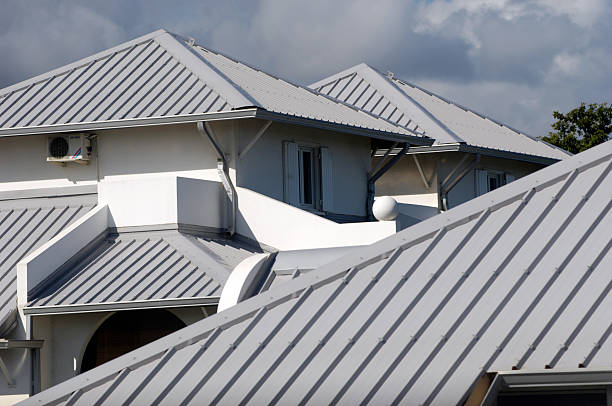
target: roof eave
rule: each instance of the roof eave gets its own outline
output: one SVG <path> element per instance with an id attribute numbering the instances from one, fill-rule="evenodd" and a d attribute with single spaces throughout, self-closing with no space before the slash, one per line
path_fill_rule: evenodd
<path id="1" fill-rule="evenodd" d="M 457 142 L 456 144 L 444 144 L 421 147 L 411 147 L 406 154 L 420 154 L 431 153 L 454 152 L 477 153 L 486 156 L 502 158 L 539 164 L 546 165 L 550 165 L 561 160 L 559 159 L 509 151 L 498 150 L 490 148 L 474 146 Z"/>
<path id="2" fill-rule="evenodd" d="M 113 129 L 200 122 L 198 121 L 211 121 L 252 118 L 256 118 L 311 127 L 393 141 L 407 142 L 413 145 L 426 146 L 432 145 L 434 140 L 429 138 L 360 127 L 280 113 L 272 112 L 256 107 L 208 113 L 128 119 L 79 123 L 59 124 L 43 126 L 12 128 L 0 129 L 0 138 L 4 137 L 43 134 L 74 132 L 82 132 Z"/>
<path id="3" fill-rule="evenodd" d="M 210 305 L 217 305 L 219 301 L 219 296 L 208 296 L 206 297 L 183 298 L 133 301 L 98 303 L 90 303 L 70 305 L 48 306 L 39 306 L 25 307 L 23 310 L 26 315 L 34 316 L 63 314 L 86 313 L 110 311 L 145 309 L 170 308 L 185 307 L 198 307 Z"/>

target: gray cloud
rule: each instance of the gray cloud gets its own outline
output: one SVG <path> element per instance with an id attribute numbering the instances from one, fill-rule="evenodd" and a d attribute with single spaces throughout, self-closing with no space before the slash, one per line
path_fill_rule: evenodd
<path id="1" fill-rule="evenodd" d="M 301 84 L 306 84 L 363 61 L 432 90 L 534 135 L 545 135 L 552 121 L 552 110 L 568 110 L 582 102 L 612 101 L 612 44 L 612 6 L 605 0 L 431 0 L 385 0 L 374 2 L 364 0 L 250 1 L 145 0 L 89 2 L 70 0 L 27 1 L 5 0 L 0 4 L 0 88 L 63 65 L 160 28 L 196 38 L 199 43 Z"/>

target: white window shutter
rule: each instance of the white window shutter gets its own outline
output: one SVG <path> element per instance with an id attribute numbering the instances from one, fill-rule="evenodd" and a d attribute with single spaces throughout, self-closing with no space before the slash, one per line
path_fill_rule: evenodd
<path id="1" fill-rule="evenodd" d="M 479 170 L 475 170 L 475 186 L 476 196 L 479 196 L 484 194 L 488 192 L 488 174 L 486 170 L 478 169 Z"/>
<path id="2" fill-rule="evenodd" d="M 331 151 L 325 147 L 321 147 L 320 151 L 321 155 L 321 191 L 322 207 L 323 211 L 329 211 L 333 212 L 333 199 L 334 195 L 333 182 L 333 165 Z"/>
<path id="3" fill-rule="evenodd" d="M 297 206 L 299 202 L 299 179 L 298 156 L 298 147 L 296 143 L 292 142 L 284 142 L 284 160 L 283 164 L 284 172 L 284 201 L 289 204 Z"/>
<path id="4" fill-rule="evenodd" d="M 513 182 L 515 180 L 515 176 L 511 174 L 506 173 L 505 176 L 505 183 L 507 184 Z"/>

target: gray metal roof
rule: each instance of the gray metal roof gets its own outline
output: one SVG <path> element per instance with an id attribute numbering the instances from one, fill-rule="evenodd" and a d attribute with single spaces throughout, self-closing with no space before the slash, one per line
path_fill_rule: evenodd
<path id="1" fill-rule="evenodd" d="M 470 146 L 555 159 L 560 160 L 572 155 L 560 149 L 450 101 L 426 90 L 397 78 L 385 75 L 363 63 L 309 85 L 313 89 L 393 122 L 404 127 L 424 134 L 435 139 L 435 144 L 447 144 L 466 143 Z"/>
<path id="2" fill-rule="evenodd" d="M 325 264 L 352 252 L 357 252 L 364 247 L 358 246 L 348 246 L 346 247 L 341 247 L 310 249 L 301 250 L 279 251 L 274 257 L 274 261 L 269 270 L 267 275 L 263 277 L 263 284 L 260 280 L 255 282 L 261 284 L 260 288 L 252 290 L 258 293 L 275 288 L 284 283 L 314 270 Z"/>
<path id="3" fill-rule="evenodd" d="M 96 194 L 76 196 L 30 199 L 5 200 L 0 202 L 0 337 L 4 336 L 14 325 L 17 309 L 16 266 L 19 261 L 51 239 L 57 234 L 90 210 L 97 202 Z"/>
<path id="4" fill-rule="evenodd" d="M 91 253 L 68 268 L 55 273 L 45 287 L 35 293 L 33 299 L 23 311 L 27 314 L 43 314 L 124 309 L 128 308 L 145 307 L 200 305 L 218 302 L 222 288 L 233 268 L 241 261 L 259 250 L 246 244 L 219 238 L 208 238 L 182 233 L 176 230 L 161 231 L 131 232 L 111 235 L 90 249 Z M 196 298 L 212 300 L 197 301 Z"/>
<path id="5" fill-rule="evenodd" d="M 358 404 L 459 404 L 483 372 L 514 369 L 604 368 L 612 363 L 612 278 L 611 267 L 612 141 L 513 182 L 286 283 L 34 396 L 21 404 L 224 404 Z"/>
<path id="6" fill-rule="evenodd" d="M 218 117 L 220 112 L 236 117 L 232 110 L 258 108 L 280 115 L 267 118 L 283 121 L 282 116 L 311 120 L 306 125 L 321 122 L 341 125 L 336 129 L 351 132 L 353 128 L 398 135 L 419 145 L 429 145 L 433 141 L 414 132 L 304 88 L 267 74 L 215 52 L 206 49 L 189 40 L 162 29 L 66 66 L 0 90 L 0 135 L 16 135 L 44 131 L 59 131 L 140 125 L 146 125 L 138 119 L 157 119 L 165 117 L 180 117 L 183 121 L 196 114 L 199 120 Z M 148 125 L 164 123 L 164 120 L 151 121 Z"/>

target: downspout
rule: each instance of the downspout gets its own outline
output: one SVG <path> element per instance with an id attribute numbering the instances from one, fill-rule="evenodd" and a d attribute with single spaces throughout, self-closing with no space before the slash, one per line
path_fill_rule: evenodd
<path id="1" fill-rule="evenodd" d="M 229 175 L 229 167 L 225 156 L 213 134 L 209 124 L 205 122 L 197 122 L 197 129 L 201 135 L 208 139 L 212 146 L 217 156 L 217 169 L 224 188 L 230 201 L 231 209 L 231 217 L 230 224 L 227 230 L 231 238 L 234 235 L 236 227 L 236 218 L 237 206 L 236 191 Z"/>
<path id="2" fill-rule="evenodd" d="M 481 158 L 481 154 L 477 153 L 473 161 L 467 166 L 452 180 L 450 175 L 441 183 L 440 188 L 440 196 L 441 210 L 445 211 L 448 210 L 447 203 L 447 196 L 451 189 L 472 170 L 477 166 Z M 455 173 L 464 160 L 463 159 L 451 173 L 451 175 Z"/>
<path id="3" fill-rule="evenodd" d="M 375 192 L 375 182 L 400 160 L 406 153 L 410 147 L 410 143 L 404 143 L 402 148 L 400 152 L 396 155 L 391 158 L 385 165 L 376 172 L 368 176 L 367 188 L 366 211 L 369 220 L 373 220 L 372 206 L 374 202 Z M 388 156 L 391 152 L 391 150 L 398 144 L 392 144 L 394 145 L 390 148 L 382 159 Z M 379 163 L 376 168 L 380 167 L 380 161 Z"/>

